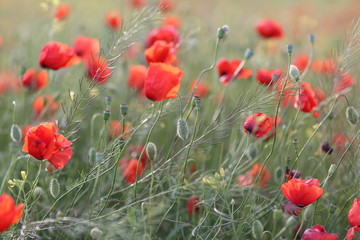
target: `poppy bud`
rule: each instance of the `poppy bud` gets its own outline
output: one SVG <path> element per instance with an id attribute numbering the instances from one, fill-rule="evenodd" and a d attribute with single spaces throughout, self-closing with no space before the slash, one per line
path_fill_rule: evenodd
<path id="1" fill-rule="evenodd" d="M 333 204 L 330 204 L 330 210 L 329 211 L 331 215 L 334 214 L 337 208 L 337 205 Z"/>
<path id="2" fill-rule="evenodd" d="M 54 179 L 51 179 L 49 189 L 51 196 L 56 199 L 58 196 L 60 192 L 60 186 L 58 180 L 56 178 L 52 178 Z"/>
<path id="3" fill-rule="evenodd" d="M 307 206 L 304 212 L 304 217 L 305 221 L 309 221 L 312 217 L 314 213 L 314 206 L 312 205 L 308 205 L 310 206 Z"/>
<path id="4" fill-rule="evenodd" d="M 106 123 L 109 119 L 111 114 L 112 113 L 108 110 L 105 110 L 103 113 L 103 118 Z"/>
<path id="5" fill-rule="evenodd" d="M 280 183 L 284 178 L 284 171 L 282 167 L 278 167 L 275 171 L 275 176 L 276 182 Z"/>
<path id="6" fill-rule="evenodd" d="M 309 39 L 312 45 L 313 44 L 314 44 L 315 39 L 315 35 L 312 33 L 310 34 L 309 35 Z"/>
<path id="7" fill-rule="evenodd" d="M 121 104 L 120 107 L 120 109 L 122 116 L 126 116 L 128 112 L 128 104 Z"/>
<path id="8" fill-rule="evenodd" d="M 295 226 L 297 222 L 294 216 L 290 216 L 292 217 L 288 218 L 285 224 L 285 225 L 287 228 L 291 228 Z"/>
<path id="9" fill-rule="evenodd" d="M 298 69 L 295 65 L 290 65 L 289 73 L 292 80 L 296 81 L 297 83 L 300 79 L 300 73 Z"/>
<path id="10" fill-rule="evenodd" d="M 96 228 L 91 229 L 90 234 L 93 239 L 101 239 L 103 233 L 100 229 L 96 227 Z"/>
<path id="11" fill-rule="evenodd" d="M 15 124 L 14 123 L 11 127 L 11 129 L 10 136 L 13 141 L 18 143 L 19 142 L 21 141 L 22 137 L 22 132 L 19 126 Z"/>
<path id="12" fill-rule="evenodd" d="M 39 198 L 43 193 L 44 192 L 42 188 L 40 187 L 36 187 L 34 190 L 33 195 L 35 199 Z"/>
<path id="13" fill-rule="evenodd" d="M 359 114 L 358 113 L 355 109 L 354 107 L 350 106 L 348 108 L 347 106 L 346 113 L 346 117 L 348 121 L 351 125 L 355 125 L 357 122 L 359 118 Z"/>
<path id="14" fill-rule="evenodd" d="M 330 166 L 328 172 L 328 176 L 330 176 L 334 174 L 337 168 L 338 167 L 334 164 L 330 164 L 332 165 Z"/>
<path id="15" fill-rule="evenodd" d="M 272 238 L 272 233 L 269 231 L 264 231 L 262 235 L 261 239 L 266 240 L 271 240 Z"/>
<path id="16" fill-rule="evenodd" d="M 251 48 L 247 48 L 245 51 L 244 56 L 245 60 L 247 60 L 251 58 L 254 54 L 253 50 Z"/>
<path id="17" fill-rule="evenodd" d="M 189 129 L 186 121 L 184 118 L 180 118 L 178 121 L 177 126 L 177 133 L 178 137 L 182 139 L 183 141 L 187 138 L 189 133 Z"/>
<path id="18" fill-rule="evenodd" d="M 229 30 L 229 26 L 227 25 L 225 25 L 220 28 L 218 28 L 217 35 L 217 36 L 219 40 L 224 38 L 226 34 Z"/>
<path id="19" fill-rule="evenodd" d="M 293 44 L 288 44 L 286 45 L 288 54 L 291 54 L 293 51 Z"/>
<path id="20" fill-rule="evenodd" d="M 253 223 L 252 228 L 252 235 L 254 238 L 254 239 L 258 240 L 262 239 L 261 237 L 263 233 L 264 229 L 263 230 L 263 226 L 259 220 L 255 220 Z"/>
<path id="21" fill-rule="evenodd" d="M 101 152 L 96 152 L 96 162 L 100 163 L 101 162 L 103 161 L 103 153 Z"/>
<path id="22" fill-rule="evenodd" d="M 151 160 L 155 160 L 157 152 L 157 150 L 156 146 L 153 142 L 149 142 L 146 147 L 146 153 Z"/>

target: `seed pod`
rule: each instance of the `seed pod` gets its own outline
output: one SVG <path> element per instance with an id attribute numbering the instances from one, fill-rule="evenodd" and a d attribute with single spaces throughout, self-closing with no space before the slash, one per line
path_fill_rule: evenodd
<path id="1" fill-rule="evenodd" d="M 254 52 L 251 48 L 247 48 L 245 51 L 244 56 L 245 60 L 247 60 L 251 58 L 254 54 Z"/>
<path id="2" fill-rule="evenodd" d="M 19 126 L 15 124 L 14 123 L 11 127 L 11 129 L 10 136 L 13 141 L 19 143 L 21 141 L 22 137 L 22 132 Z"/>
<path id="3" fill-rule="evenodd" d="M 146 152 L 149 158 L 154 161 L 156 157 L 157 151 L 156 145 L 152 142 L 149 142 L 146 147 Z"/>
<path id="4" fill-rule="evenodd" d="M 122 116 L 126 116 L 128 112 L 128 104 L 121 104 L 120 107 L 120 111 L 122 115 Z"/>
<path id="5" fill-rule="evenodd" d="M 51 179 L 50 184 L 49 191 L 50 189 L 50 194 L 51 194 L 53 198 L 57 198 L 60 192 L 60 186 L 58 180 L 56 178 L 52 178 L 54 179 Z"/>
<path id="6" fill-rule="evenodd" d="M 112 99 L 112 97 L 110 96 L 106 96 L 105 99 L 105 103 L 108 110 L 109 105 L 110 106 Z"/>
<path id="7" fill-rule="evenodd" d="M 288 54 L 291 54 L 293 51 L 293 44 L 288 44 L 286 45 Z"/>
<path id="8" fill-rule="evenodd" d="M 255 220 L 253 223 L 252 228 L 252 233 L 253 237 L 257 240 L 260 240 L 262 236 L 263 232 L 264 231 L 263 226 L 259 220 Z"/>
<path id="9" fill-rule="evenodd" d="M 109 119 L 111 114 L 111 111 L 107 110 L 106 109 L 103 113 L 103 118 L 106 123 Z"/>
<path id="10" fill-rule="evenodd" d="M 311 44 L 314 44 L 315 40 L 315 36 L 312 32 L 309 36 L 309 41 L 310 39 Z"/>
<path id="11" fill-rule="evenodd" d="M 300 80 L 300 73 L 298 69 L 295 65 L 290 65 L 289 74 L 292 80 L 293 80 L 297 82 Z"/>
<path id="12" fill-rule="evenodd" d="M 356 125 L 357 122 L 359 118 L 359 115 L 355 108 L 351 106 L 349 106 L 348 108 L 347 106 L 346 113 L 346 117 L 348 121 L 351 125 Z"/>
<path id="13" fill-rule="evenodd" d="M 184 118 L 180 118 L 178 121 L 177 126 L 177 133 L 178 137 L 182 139 L 183 141 L 187 138 L 189 133 L 189 129 L 186 121 Z"/>
<path id="14" fill-rule="evenodd" d="M 224 38 L 226 34 L 229 30 L 229 26 L 227 25 L 225 25 L 220 28 L 218 28 L 217 32 L 217 36 L 219 40 Z"/>

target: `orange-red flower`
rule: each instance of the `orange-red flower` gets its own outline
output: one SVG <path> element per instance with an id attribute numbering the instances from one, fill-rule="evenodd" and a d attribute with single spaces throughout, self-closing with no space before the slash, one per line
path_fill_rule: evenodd
<path id="1" fill-rule="evenodd" d="M 281 185 L 281 189 L 286 198 L 291 202 L 297 206 L 302 207 L 309 205 L 320 198 L 321 197 L 323 193 L 323 189 L 319 187 L 320 183 L 318 179 L 314 179 L 314 178 L 306 180 L 302 180 L 301 178 L 294 178 Z"/>
<path id="2" fill-rule="evenodd" d="M 338 235 L 334 233 L 328 233 L 323 226 L 319 225 L 316 225 L 308 229 L 306 229 L 303 235 L 301 240 L 336 240 L 338 239 Z"/>
<path id="3" fill-rule="evenodd" d="M 151 30 L 147 36 L 146 41 L 146 47 L 148 48 L 152 46 L 156 41 L 162 40 L 168 43 L 173 43 L 174 46 L 178 46 L 177 45 L 180 39 L 180 36 L 178 32 L 175 27 L 169 26 L 164 26 L 164 27 Z"/>
<path id="4" fill-rule="evenodd" d="M 348 220 L 350 225 L 353 226 L 360 226 L 360 200 L 358 199 L 354 199 L 353 203 L 350 208 L 350 210 L 348 214 Z"/>
<path id="5" fill-rule="evenodd" d="M 62 20 L 66 19 L 69 15 L 71 10 L 69 5 L 65 3 L 63 3 L 59 5 L 56 9 L 54 18 L 59 21 Z"/>
<path id="6" fill-rule="evenodd" d="M 282 118 L 278 117 L 276 121 L 274 117 L 270 117 L 263 113 L 255 113 L 255 114 L 248 116 L 245 120 L 243 126 L 245 132 L 252 135 L 253 136 L 258 138 L 263 137 L 269 133 L 271 133 L 271 130 L 273 130 L 275 126 L 275 124 L 279 124 Z"/>
<path id="7" fill-rule="evenodd" d="M 336 80 L 335 85 L 335 93 L 341 93 L 353 86 L 355 84 L 355 80 L 351 75 L 347 73 L 348 74 L 343 74 L 340 78 Z"/>
<path id="8" fill-rule="evenodd" d="M 301 53 L 303 54 L 300 54 L 294 59 L 292 64 L 296 66 L 299 70 L 300 71 L 304 71 L 308 64 L 309 60 L 309 59 L 308 55 Z"/>
<path id="9" fill-rule="evenodd" d="M 140 167 L 138 167 L 139 161 L 136 159 L 132 159 L 128 162 L 127 162 L 123 170 L 123 176 L 126 182 L 131 183 L 135 183 L 136 179 L 136 170 L 138 169 L 138 179 L 140 178 L 143 173 L 144 169 L 143 163 L 141 161 L 139 166 Z"/>
<path id="10" fill-rule="evenodd" d="M 189 197 L 187 205 L 188 207 L 188 213 L 191 217 L 194 213 L 196 214 L 198 213 L 201 207 L 200 205 L 196 205 L 199 203 L 199 197 L 195 196 L 197 195 L 193 195 Z"/>
<path id="11" fill-rule="evenodd" d="M 40 66 L 44 68 L 49 68 L 55 70 L 67 67 L 80 63 L 81 59 L 76 55 L 73 49 L 67 45 L 66 44 L 52 41 L 53 42 L 48 42 L 42 49 L 40 53 L 39 62 Z"/>
<path id="12" fill-rule="evenodd" d="M 54 115 L 58 109 L 59 108 L 58 104 L 55 100 L 53 96 L 48 94 L 43 94 L 45 95 L 41 95 L 36 98 L 33 103 L 33 110 L 36 116 L 38 116 L 41 114 L 46 113 L 50 113 L 50 115 Z"/>
<path id="13" fill-rule="evenodd" d="M 329 59 L 324 59 L 316 60 L 312 62 L 311 69 L 315 72 L 320 73 L 326 75 L 330 75 L 336 73 L 337 67 L 335 63 L 332 59 L 328 58 Z"/>
<path id="14" fill-rule="evenodd" d="M 172 42 L 168 43 L 162 40 L 159 40 L 154 43 L 151 47 L 145 50 L 145 57 L 148 64 L 152 63 L 160 62 L 170 64 L 174 63 L 176 60 L 175 50 Z"/>
<path id="15" fill-rule="evenodd" d="M 198 97 L 202 98 L 206 97 L 209 93 L 209 89 L 206 83 L 202 81 L 200 81 L 197 88 L 194 93 L 194 96 L 198 96 Z M 192 92 L 194 87 L 195 87 L 197 80 L 198 79 L 194 79 L 191 83 L 189 87 L 189 91 Z"/>
<path id="16" fill-rule="evenodd" d="M 318 100 L 316 97 L 315 91 L 313 89 L 310 83 L 306 82 L 302 82 L 300 85 L 300 97 L 299 94 L 296 94 L 294 103 L 294 107 L 301 110 L 302 111 L 308 113 L 312 112 L 318 105 Z M 317 117 L 315 114 L 317 113 L 315 112 L 314 116 Z"/>
<path id="17" fill-rule="evenodd" d="M 256 77 L 257 81 L 262 84 L 267 85 L 272 84 L 278 80 L 281 76 L 282 74 L 281 70 L 277 69 L 272 70 L 264 69 L 259 69 L 257 72 Z M 275 76 L 274 75 L 278 76 L 273 80 L 273 79 Z"/>
<path id="18" fill-rule="evenodd" d="M 73 46 L 75 53 L 85 61 L 87 62 L 91 58 L 96 58 L 100 50 L 100 45 L 98 40 L 94 38 L 90 38 L 83 36 L 77 36 L 74 41 Z"/>
<path id="19" fill-rule="evenodd" d="M 180 83 L 183 71 L 176 67 L 163 63 L 150 63 L 150 64 L 145 80 L 144 89 L 146 97 L 154 101 L 162 101 L 163 99 L 174 98 L 177 96 L 178 91 L 180 88 Z"/>
<path id="20" fill-rule="evenodd" d="M 129 1 L 131 6 L 135 8 L 140 8 L 146 5 L 146 0 L 131 0 Z"/>
<path id="21" fill-rule="evenodd" d="M 284 89 L 285 81 L 283 78 L 277 81 L 280 83 L 275 85 L 277 95 L 278 95 L 281 101 L 281 105 L 284 106 L 288 106 L 293 104 L 294 98 L 293 94 L 294 95 L 296 94 L 296 90 L 292 89 L 295 87 L 295 83 L 293 82 L 286 82 L 286 85 Z"/>
<path id="22" fill-rule="evenodd" d="M 135 89 L 139 91 L 142 91 L 144 87 L 145 78 L 147 73 L 147 69 L 145 66 L 141 65 L 134 65 L 129 67 L 128 80 L 128 84 L 131 89 Z"/>
<path id="23" fill-rule="evenodd" d="M 112 72 L 109 67 L 110 67 L 108 62 L 102 57 L 97 57 L 93 58 L 90 58 L 88 62 L 87 63 L 87 70 L 88 76 L 91 81 L 94 81 L 100 84 L 105 84 L 111 76 Z"/>
<path id="24" fill-rule="evenodd" d="M 178 16 L 174 15 L 168 15 L 162 23 L 163 28 L 164 27 L 171 26 L 177 28 L 175 29 L 179 29 L 180 28 L 182 23 L 180 18 Z"/>
<path id="25" fill-rule="evenodd" d="M 48 81 L 48 76 L 46 71 L 39 71 L 37 72 L 35 68 L 30 68 L 23 74 L 22 78 L 22 82 L 24 86 L 31 90 L 39 90 L 45 87 Z"/>
<path id="26" fill-rule="evenodd" d="M 6 72 L 6 71 L 4 72 L 0 72 L 0 94 L 4 93 L 11 92 L 18 90 L 21 88 L 21 82 L 15 74 L 11 72 Z"/>
<path id="27" fill-rule="evenodd" d="M 45 159 L 49 161 L 56 169 L 60 169 L 64 167 L 71 158 L 72 154 L 72 147 L 71 149 L 72 142 L 68 140 L 62 135 L 56 133 L 57 131 L 56 126 L 50 122 L 46 122 L 31 128 L 27 133 L 24 144 L 22 148 L 22 151 L 27 153 L 37 159 L 41 160 Z"/>
<path id="28" fill-rule="evenodd" d="M 112 138 L 116 138 L 120 136 L 123 132 L 122 122 L 118 120 L 114 120 L 110 121 L 110 127 L 109 125 L 110 131 L 110 137 Z M 128 123 L 126 123 L 124 129 L 124 133 L 123 138 L 128 138 L 131 133 L 130 131 L 131 129 L 131 125 Z"/>
<path id="29" fill-rule="evenodd" d="M 256 30 L 258 34 L 262 37 L 267 39 L 272 38 L 281 38 L 283 35 L 283 31 L 281 25 L 277 22 L 273 20 L 269 19 L 261 19 L 263 20 L 258 21 L 256 25 Z"/>
<path id="30" fill-rule="evenodd" d="M 161 11 L 166 12 L 172 11 L 174 7 L 174 3 L 170 0 L 159 0 L 157 4 L 158 6 L 161 10 Z"/>
<path id="31" fill-rule="evenodd" d="M 119 27 L 121 24 L 122 20 L 122 16 L 119 11 L 115 10 L 110 10 L 112 11 L 107 12 L 105 18 L 107 26 L 111 27 L 115 32 Z"/>
<path id="32" fill-rule="evenodd" d="M 346 237 L 346 240 L 353 240 L 355 236 L 355 231 L 359 233 L 360 233 L 360 227 L 356 226 L 352 227 L 348 230 Z"/>
<path id="33" fill-rule="evenodd" d="M 15 205 L 15 201 L 12 198 L 12 197 L 5 193 L 3 193 L 0 197 L 0 232 L 4 232 L 6 230 L 12 225 L 17 223 L 20 219 L 22 215 L 22 210 L 24 206 L 24 204 Z"/>
<path id="34" fill-rule="evenodd" d="M 228 60 L 224 58 L 222 58 L 218 60 L 217 64 L 217 68 L 218 74 L 220 77 L 220 82 L 224 85 L 226 85 L 231 81 L 234 74 L 238 67 L 241 63 L 241 60 L 236 59 L 232 60 Z M 248 69 L 244 68 L 243 67 L 235 78 L 242 78 L 246 79 L 250 77 L 252 75 L 252 71 Z"/>
<path id="35" fill-rule="evenodd" d="M 260 181 L 260 185 L 263 189 L 265 187 L 268 181 L 269 180 L 271 179 L 271 175 L 269 170 L 264 165 L 262 172 L 261 171 L 262 166 L 262 165 L 261 165 L 257 163 L 253 165 L 252 169 L 246 172 L 246 175 L 250 177 L 252 183 L 253 182 L 254 182 L 257 177 L 260 173 L 261 172 L 261 174 L 259 177 Z"/>

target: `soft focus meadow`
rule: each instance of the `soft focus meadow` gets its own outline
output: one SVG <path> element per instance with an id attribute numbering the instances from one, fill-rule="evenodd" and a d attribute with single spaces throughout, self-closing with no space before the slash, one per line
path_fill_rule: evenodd
<path id="1" fill-rule="evenodd" d="M 358 0 L 249 1 L 221 0 L 116 0 L 112 1 L 84 0 L 0 0 L 0 239 L 254 239 L 259 240 L 292 239 L 313 240 L 360 239 L 360 157 L 359 148 L 360 122 L 359 118 L 360 40 L 360 5 Z"/>

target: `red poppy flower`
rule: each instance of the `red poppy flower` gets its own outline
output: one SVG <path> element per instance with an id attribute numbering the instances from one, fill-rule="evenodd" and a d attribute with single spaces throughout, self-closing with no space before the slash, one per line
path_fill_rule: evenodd
<path id="1" fill-rule="evenodd" d="M 304 71 L 306 68 L 308 64 L 309 60 L 309 59 L 308 55 L 304 54 L 300 54 L 294 59 L 292 64 L 296 66 L 299 70 L 300 71 Z"/>
<path id="2" fill-rule="evenodd" d="M 161 101 L 168 98 L 175 98 L 180 87 L 180 83 L 183 71 L 176 67 L 163 63 L 150 63 L 150 64 L 145 80 L 144 89 L 146 97 L 154 101 Z"/>
<path id="3" fill-rule="evenodd" d="M 312 112 L 318 105 L 318 100 L 316 97 L 315 91 L 313 89 L 310 83 L 306 82 L 302 82 L 300 85 L 300 98 L 298 93 L 295 96 L 294 107 L 301 110 L 302 111 L 308 113 Z M 314 116 L 316 117 L 315 113 Z"/>
<path id="4" fill-rule="evenodd" d="M 35 68 L 31 68 L 27 70 L 22 77 L 22 82 L 24 86 L 31 90 L 39 90 L 45 87 L 48 81 L 48 76 L 46 71 L 42 71 L 36 72 Z"/>
<path id="5" fill-rule="evenodd" d="M 318 104 L 319 103 L 323 101 L 327 98 L 325 93 L 322 89 L 318 88 L 314 88 L 315 95 L 317 100 L 318 100 Z"/>
<path id="6" fill-rule="evenodd" d="M 170 64 L 174 63 L 176 60 L 175 50 L 173 46 L 173 43 L 168 43 L 164 41 L 160 40 L 154 43 L 151 47 L 145 50 L 145 57 L 148 64 L 152 62 L 156 63 L 157 62 L 161 62 L 165 63 Z"/>
<path id="7" fill-rule="evenodd" d="M 20 219 L 22 215 L 22 210 L 24 206 L 24 204 L 15 205 L 15 201 L 12 198 L 12 197 L 5 193 L 3 193 L 0 197 L 0 220 L 1 218 L 0 225 L 0 232 L 4 232 L 6 230 L 12 225 L 17 223 Z"/>
<path id="8" fill-rule="evenodd" d="M 338 239 L 338 235 L 334 233 L 333 234 L 329 233 L 327 233 L 324 227 L 320 225 L 316 225 L 308 229 L 306 229 L 302 237 L 302 240 L 336 240 Z"/>
<path id="9" fill-rule="evenodd" d="M 50 113 L 50 115 L 54 115 L 58 109 L 59 108 L 58 103 L 57 103 L 52 95 L 44 94 L 45 95 L 41 95 L 36 98 L 33 103 L 33 110 L 36 116 L 37 116 L 41 115 L 39 114 Z"/>
<path id="10" fill-rule="evenodd" d="M 264 166 L 260 176 L 259 178 L 260 180 L 260 185 L 263 189 L 265 187 L 268 181 L 269 180 L 271 179 L 271 175 L 268 169 Z M 252 169 L 246 172 L 246 176 L 247 175 L 253 180 L 251 181 L 255 181 L 255 180 L 260 173 L 262 166 L 259 164 L 257 163 L 253 165 Z"/>
<path id="11" fill-rule="evenodd" d="M 147 154 L 145 150 L 143 153 L 144 148 L 145 147 L 139 144 L 135 144 L 128 147 L 127 151 L 131 158 L 134 158 L 139 159 L 140 156 L 142 152 L 143 152 L 142 156 L 140 160 L 140 161 L 145 168 L 150 160 L 150 159 Z"/>
<path id="12" fill-rule="evenodd" d="M 281 70 L 277 69 L 272 70 L 264 69 L 259 69 L 257 72 L 256 77 L 257 81 L 262 84 L 267 85 L 272 84 L 278 80 L 281 76 L 282 74 Z M 273 80 L 275 73 L 277 76 L 277 78 Z"/>
<path id="13" fill-rule="evenodd" d="M 122 133 L 122 122 L 118 120 L 114 120 L 110 121 L 110 127 L 109 125 L 110 130 L 110 134 L 109 137 L 112 138 L 118 138 Z M 129 123 L 125 123 L 124 135 L 122 137 L 126 139 L 127 138 L 130 136 L 131 132 L 131 126 Z"/>
<path id="14" fill-rule="evenodd" d="M 337 93 L 338 94 L 343 92 L 351 87 L 355 84 L 355 79 L 349 74 L 343 74 L 335 83 L 335 93 Z"/>
<path id="15" fill-rule="evenodd" d="M 188 213 L 191 217 L 194 213 L 196 214 L 198 213 L 201 207 L 200 205 L 196 205 L 199 203 L 199 197 L 198 197 L 194 195 L 193 195 L 189 197 L 187 205 L 188 205 Z"/>
<path id="16" fill-rule="evenodd" d="M 129 1 L 132 7 L 135 8 L 140 8 L 146 5 L 146 0 L 131 0 Z"/>
<path id="17" fill-rule="evenodd" d="M 21 82 L 15 74 L 10 72 L 0 72 L 0 94 L 9 92 L 13 92 L 20 89 L 21 87 Z"/>
<path id="18" fill-rule="evenodd" d="M 91 81 L 94 81 L 100 84 L 105 84 L 111 76 L 112 72 L 109 67 L 110 67 L 107 61 L 102 57 L 98 57 L 94 58 L 90 58 L 88 62 L 87 63 L 87 70 L 88 76 Z"/>
<path id="19" fill-rule="evenodd" d="M 354 199 L 352 206 L 351 204 L 350 210 L 348 214 L 348 220 L 350 225 L 353 226 L 360 226 L 360 200 L 356 199 Z"/>
<path id="20" fill-rule="evenodd" d="M 100 50 L 100 45 L 98 40 L 94 38 L 90 38 L 82 36 L 77 36 L 74 41 L 73 46 L 75 53 L 85 61 L 87 62 L 91 58 L 96 58 Z"/>
<path id="21" fill-rule="evenodd" d="M 281 38 L 283 35 L 283 31 L 281 25 L 277 22 L 273 20 L 269 19 L 261 19 L 256 25 L 256 30 L 258 34 L 262 37 L 266 39 L 273 38 Z"/>
<path id="22" fill-rule="evenodd" d="M 170 0 L 159 0 L 157 4 L 158 6 L 161 10 L 161 11 L 166 12 L 172 11 L 174 7 L 174 3 Z"/>
<path id="23" fill-rule="evenodd" d="M 173 43 L 174 47 L 175 45 L 176 47 L 180 39 L 180 36 L 178 32 L 175 27 L 169 26 L 165 26 L 165 27 L 154 29 L 151 31 L 149 33 L 146 38 L 146 48 L 148 48 L 152 46 L 156 41 L 162 40 L 168 43 Z"/>
<path id="24" fill-rule="evenodd" d="M 138 178 L 139 179 L 143 173 L 144 169 L 142 162 L 140 162 L 139 168 L 138 166 L 139 162 L 137 159 L 131 159 L 126 165 L 123 170 L 123 176 L 126 182 L 131 183 L 135 183 L 136 179 L 136 171 L 138 167 Z"/>
<path id="25" fill-rule="evenodd" d="M 56 169 L 60 169 L 64 167 L 71 158 L 72 154 L 72 147 L 71 149 L 72 142 L 68 140 L 62 135 L 56 133 L 57 131 L 56 126 L 50 122 L 46 122 L 31 128 L 27 133 L 24 144 L 22 148 L 22 151 L 27 153 L 37 159 L 41 160 L 45 159 L 49 161 Z"/>
<path id="26" fill-rule="evenodd" d="M 359 233 L 360 233 L 360 227 L 355 227 L 357 226 L 350 228 L 347 233 L 346 238 L 346 240 L 353 240 L 355 236 L 355 231 Z"/>
<path id="27" fill-rule="evenodd" d="M 223 85 L 227 85 L 230 81 L 231 80 L 233 75 L 241 63 L 241 60 L 236 59 L 232 60 L 228 60 L 224 58 L 222 58 L 218 60 L 217 64 L 217 68 L 218 74 L 220 77 L 220 81 Z M 235 78 L 241 78 L 246 79 L 250 77 L 252 75 L 252 71 L 248 69 L 244 68 L 243 67 Z"/>
<path id="28" fill-rule="evenodd" d="M 330 59 L 324 59 L 316 60 L 312 62 L 311 69 L 315 72 L 320 73 L 326 75 L 330 75 L 335 73 L 337 69 L 336 69 L 337 67 L 335 63 L 332 59 L 328 58 Z"/>
<path id="29" fill-rule="evenodd" d="M 42 49 L 40 53 L 39 62 L 40 66 L 44 68 L 49 68 L 55 70 L 67 67 L 80 63 L 81 59 L 76 55 L 73 49 L 67 45 L 63 43 L 55 42 L 48 42 Z"/>
<path id="30" fill-rule="evenodd" d="M 275 121 L 277 125 L 278 124 L 280 123 L 281 119 L 279 116 L 276 122 L 274 117 L 270 117 L 263 113 L 255 113 L 255 114 L 248 116 L 245 120 L 243 126 L 246 133 L 250 134 L 255 137 L 260 138 L 258 137 L 263 137 L 271 131 L 275 126 Z"/>
<path id="31" fill-rule="evenodd" d="M 119 11 L 115 10 L 110 10 L 112 11 L 107 12 L 105 18 L 107 26 L 111 27 L 115 32 L 119 27 L 121 24 L 122 20 L 122 16 Z"/>
<path id="32" fill-rule="evenodd" d="M 62 20 L 66 19 L 69 15 L 71 10 L 69 5 L 65 3 L 63 3 L 59 5 L 56 9 L 54 18 L 59 21 Z"/>
<path id="33" fill-rule="evenodd" d="M 303 180 L 300 178 L 294 178 L 285 183 L 281 185 L 281 189 L 286 198 L 291 202 L 297 206 L 302 207 L 309 205 L 320 198 L 321 197 L 323 193 L 323 189 L 319 187 L 320 183 L 318 179 L 313 179 Z"/>
<path id="34" fill-rule="evenodd" d="M 142 91 L 144 87 L 145 78 L 147 73 L 147 69 L 145 66 L 139 65 L 134 65 L 129 67 L 128 82 L 128 84 L 131 89 L 135 89 L 139 91 Z"/>
<path id="35" fill-rule="evenodd" d="M 194 93 L 194 96 L 198 96 L 198 97 L 202 98 L 206 97 L 209 93 L 209 89 L 206 83 L 202 81 L 200 81 L 197 88 Z M 195 85 L 197 81 L 197 79 L 194 79 L 191 83 L 189 87 L 189 91 L 192 92 Z"/>
<path id="36" fill-rule="evenodd" d="M 281 98 L 281 105 L 285 107 L 292 105 L 294 100 L 294 95 L 296 94 L 296 90 L 293 89 L 295 86 L 294 82 L 287 82 L 287 83 L 284 89 L 283 89 L 285 82 L 283 78 L 277 81 L 280 83 L 275 85 L 277 95 Z"/>
<path id="37" fill-rule="evenodd" d="M 165 27 L 169 26 L 178 29 L 180 28 L 182 23 L 181 24 L 181 20 L 178 16 L 174 15 L 168 15 L 162 23 L 162 26 Z"/>

